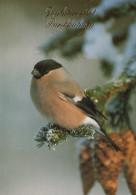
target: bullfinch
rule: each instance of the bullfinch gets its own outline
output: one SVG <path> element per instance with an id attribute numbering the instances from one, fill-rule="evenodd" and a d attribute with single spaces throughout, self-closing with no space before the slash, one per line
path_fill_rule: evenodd
<path id="1" fill-rule="evenodd" d="M 84 91 L 79 85 L 65 69 L 61 64 L 51 59 L 47 59 L 39 62 L 35 65 L 33 70 L 31 74 L 33 75 L 31 83 L 30 92 L 31 97 L 33 102 L 35 106 L 38 110 L 49 122 L 60 126 L 66 129 L 71 129 L 71 130 L 80 126 L 90 124 L 93 128 L 95 130 L 104 136 L 117 151 L 121 150 L 120 149 L 109 136 L 108 136 L 103 127 L 103 124 L 99 117 L 100 115 L 104 117 L 102 113 L 98 111 L 95 105 L 91 99 L 86 95 Z"/>

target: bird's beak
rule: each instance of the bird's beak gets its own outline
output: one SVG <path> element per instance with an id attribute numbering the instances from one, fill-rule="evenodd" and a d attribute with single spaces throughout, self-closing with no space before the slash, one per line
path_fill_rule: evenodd
<path id="1" fill-rule="evenodd" d="M 34 69 L 33 70 L 31 73 L 33 75 L 37 77 L 40 77 L 41 75 L 41 74 L 38 70 Z"/>

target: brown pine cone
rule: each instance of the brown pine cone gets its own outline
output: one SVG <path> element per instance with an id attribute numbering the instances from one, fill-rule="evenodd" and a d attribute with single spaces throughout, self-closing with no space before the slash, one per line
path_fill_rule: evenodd
<path id="1" fill-rule="evenodd" d="M 99 140 L 100 141 L 96 143 L 95 148 L 95 157 L 96 175 L 97 179 L 102 185 L 106 194 L 109 195 L 115 195 L 116 193 L 118 180 L 118 176 L 121 170 L 123 163 L 123 156 L 122 152 L 116 152 L 114 148 L 108 143 L 105 140 L 101 135 Z M 118 144 L 120 148 L 123 148 L 123 145 L 122 140 L 119 135 L 118 135 L 114 133 L 110 133 L 109 136 Z"/>
<path id="2" fill-rule="evenodd" d="M 116 152 L 114 148 L 108 143 L 106 141 L 103 137 L 104 136 L 99 136 L 99 140 L 95 142 L 95 146 L 91 147 L 89 142 L 84 142 L 81 147 L 80 154 L 80 168 L 82 181 L 84 193 L 84 195 L 86 195 L 92 187 L 96 179 L 97 180 L 102 184 L 102 185 L 107 195 L 115 195 L 116 193 L 117 188 L 118 176 L 120 172 L 123 165 L 123 161 L 124 157 L 122 152 Z M 120 135 L 114 134 L 116 133 L 112 133 L 108 135 L 118 144 L 120 148 L 123 148 L 123 143 L 121 138 Z"/>
<path id="3" fill-rule="evenodd" d="M 83 188 L 84 194 L 85 195 L 87 194 L 94 184 L 95 180 L 94 175 L 94 170 L 93 165 L 92 152 L 93 152 L 90 146 L 89 142 L 85 143 L 81 146 L 81 148 L 79 157 L 80 161 L 80 170 L 82 181 Z"/>
<path id="4" fill-rule="evenodd" d="M 122 137 L 124 144 L 124 155 L 125 159 L 124 166 L 124 171 L 125 175 L 128 185 L 128 186 L 130 190 L 133 195 L 136 195 L 136 141 L 134 135 L 131 131 L 127 131 L 127 132 L 122 133 Z"/>

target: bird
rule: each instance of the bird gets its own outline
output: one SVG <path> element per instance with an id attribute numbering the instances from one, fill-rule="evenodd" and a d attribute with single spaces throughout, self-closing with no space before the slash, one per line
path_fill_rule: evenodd
<path id="1" fill-rule="evenodd" d="M 52 123 L 66 129 L 72 129 L 80 127 L 82 125 L 91 125 L 95 131 L 99 133 L 114 147 L 117 152 L 121 150 L 105 131 L 104 129 L 104 125 L 99 116 L 106 118 L 97 108 L 93 101 L 85 93 L 85 92 L 64 67 L 59 63 L 51 59 L 45 59 L 35 64 L 33 69 L 31 73 L 33 75 L 32 77 L 30 89 L 30 95 L 33 103 L 37 109 L 46 120 L 50 123 Z"/>

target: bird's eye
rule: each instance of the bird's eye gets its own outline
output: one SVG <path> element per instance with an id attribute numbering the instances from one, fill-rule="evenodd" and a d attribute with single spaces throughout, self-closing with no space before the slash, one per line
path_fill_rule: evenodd
<path id="1" fill-rule="evenodd" d="M 37 70 L 35 69 L 30 73 L 32 74 L 36 77 L 41 77 L 41 73 Z"/>

